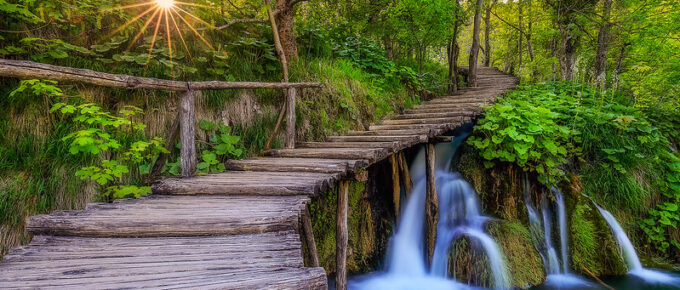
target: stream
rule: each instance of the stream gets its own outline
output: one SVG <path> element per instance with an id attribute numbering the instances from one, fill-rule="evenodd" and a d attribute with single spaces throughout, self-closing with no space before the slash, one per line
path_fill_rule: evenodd
<path id="1" fill-rule="evenodd" d="M 357 290 L 392 289 L 483 289 L 487 286 L 496 289 L 508 289 L 512 280 L 508 272 L 504 255 L 494 239 L 486 231 L 484 225 L 491 218 L 483 215 L 478 195 L 472 187 L 459 173 L 450 170 L 459 146 L 469 134 L 465 132 L 455 138 L 452 143 L 441 143 L 436 145 L 436 180 L 439 203 L 439 220 L 437 226 L 437 238 L 432 263 L 428 265 L 425 244 L 425 205 L 426 187 L 424 150 L 420 150 L 410 167 L 415 184 L 402 209 L 395 233 L 389 242 L 383 270 L 351 278 L 348 287 Z M 544 284 L 536 286 L 531 289 L 606 289 L 600 284 L 588 278 L 571 273 L 569 264 L 568 225 L 564 196 L 555 188 L 551 189 L 549 197 L 543 196 L 536 206 L 529 197 L 529 182 L 525 174 L 523 178 L 524 198 L 530 224 L 531 240 L 543 261 L 547 276 Z M 643 268 L 632 244 L 623 230 L 611 213 L 596 205 L 612 230 L 629 270 L 627 275 L 602 279 L 605 283 L 617 289 L 680 289 L 680 274 Z M 460 238 L 467 238 L 473 248 L 486 256 L 486 266 L 490 274 L 489 285 L 473 285 L 462 283 L 449 274 L 451 269 L 452 243 Z"/>

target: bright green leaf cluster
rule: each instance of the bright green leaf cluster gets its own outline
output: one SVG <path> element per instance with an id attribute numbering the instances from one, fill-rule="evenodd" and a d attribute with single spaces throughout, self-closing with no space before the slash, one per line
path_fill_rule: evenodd
<path id="1" fill-rule="evenodd" d="M 210 149 L 203 150 L 201 156 L 201 162 L 197 163 L 197 168 L 200 173 L 224 172 L 225 168 L 224 161 L 229 158 L 238 158 L 243 155 L 243 151 L 240 136 L 231 135 L 231 127 L 222 124 L 218 124 L 205 120 L 199 120 L 199 128 L 204 131 L 205 131 L 208 136 L 209 144 Z"/>

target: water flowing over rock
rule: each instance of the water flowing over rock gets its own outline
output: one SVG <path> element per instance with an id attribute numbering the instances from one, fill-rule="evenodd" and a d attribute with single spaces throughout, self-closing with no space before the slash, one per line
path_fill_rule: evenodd
<path id="1" fill-rule="evenodd" d="M 444 143 L 436 145 L 436 178 L 440 217 L 437 227 L 437 239 L 432 264 L 428 267 L 425 254 L 424 239 L 426 183 L 424 165 L 424 152 L 420 152 L 410 167 L 416 184 L 402 211 L 397 230 L 390 242 L 385 272 L 373 274 L 351 282 L 349 286 L 353 289 L 462 289 L 472 287 L 455 281 L 455 277 L 449 277 L 449 259 L 451 251 L 451 244 L 458 239 L 464 237 L 468 238 L 474 247 L 480 248 L 486 255 L 492 276 L 490 284 L 497 288 L 508 288 L 510 279 L 503 256 L 495 240 L 484 231 L 484 224 L 489 218 L 481 214 L 480 204 L 477 194 L 467 181 L 458 173 L 449 172 L 451 162 L 460 143 L 468 134 L 463 134 L 450 143 Z"/>

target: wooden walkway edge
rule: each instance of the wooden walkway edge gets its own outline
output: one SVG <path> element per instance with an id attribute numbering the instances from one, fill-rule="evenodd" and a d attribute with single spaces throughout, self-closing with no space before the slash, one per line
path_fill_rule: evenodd
<path id="1" fill-rule="evenodd" d="M 326 273 L 312 257 L 312 265 L 305 266 L 302 246 L 313 241 L 313 236 L 300 237 L 311 230 L 307 205 L 319 192 L 334 188 L 337 182 L 345 183 L 358 172 L 407 148 L 435 141 L 443 134 L 473 120 L 483 112 L 482 106 L 492 104 L 499 95 L 516 86 L 518 79 L 491 68 L 479 68 L 478 88 L 461 89 L 455 96 L 440 97 L 407 110 L 403 114 L 371 126 L 368 131 L 355 131 L 343 136 L 329 136 L 325 142 L 301 142 L 293 149 L 272 149 L 268 156 L 226 162 L 227 172 L 189 178 L 165 178 L 152 185 L 154 195 L 136 200 L 119 200 L 110 204 L 90 204 L 82 211 L 57 211 L 51 214 L 31 217 L 27 220 L 27 230 L 35 236 L 29 245 L 13 248 L 0 264 L 0 289 L 70 288 L 160 288 L 239 289 L 327 289 Z M 339 218 L 347 214 L 346 205 L 338 209 Z M 338 235 L 346 235 L 346 228 L 338 228 Z M 340 255 L 347 249 L 338 249 Z"/>

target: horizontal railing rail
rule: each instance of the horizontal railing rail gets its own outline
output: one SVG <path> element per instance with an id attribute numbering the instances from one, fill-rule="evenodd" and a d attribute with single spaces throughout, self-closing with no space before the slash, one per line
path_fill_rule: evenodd
<path id="1" fill-rule="evenodd" d="M 6 77 L 22 79 L 39 79 L 63 82 L 71 82 L 115 88 L 163 90 L 183 92 L 178 110 L 178 117 L 172 127 L 166 145 L 171 150 L 178 135 L 181 143 L 181 177 L 191 177 L 196 173 L 197 155 L 195 141 L 196 122 L 195 111 L 195 98 L 198 92 L 204 90 L 249 89 L 280 89 L 284 91 L 285 98 L 286 126 L 286 148 L 295 148 L 295 107 L 297 90 L 305 88 L 317 88 L 323 85 L 318 82 L 237 82 L 215 81 L 178 81 L 118 74 L 105 73 L 87 69 L 81 69 L 20 60 L 0 59 L 0 77 Z M 151 178 L 160 175 L 161 170 L 167 160 L 167 155 L 162 154 L 156 161 L 151 172 Z"/>

